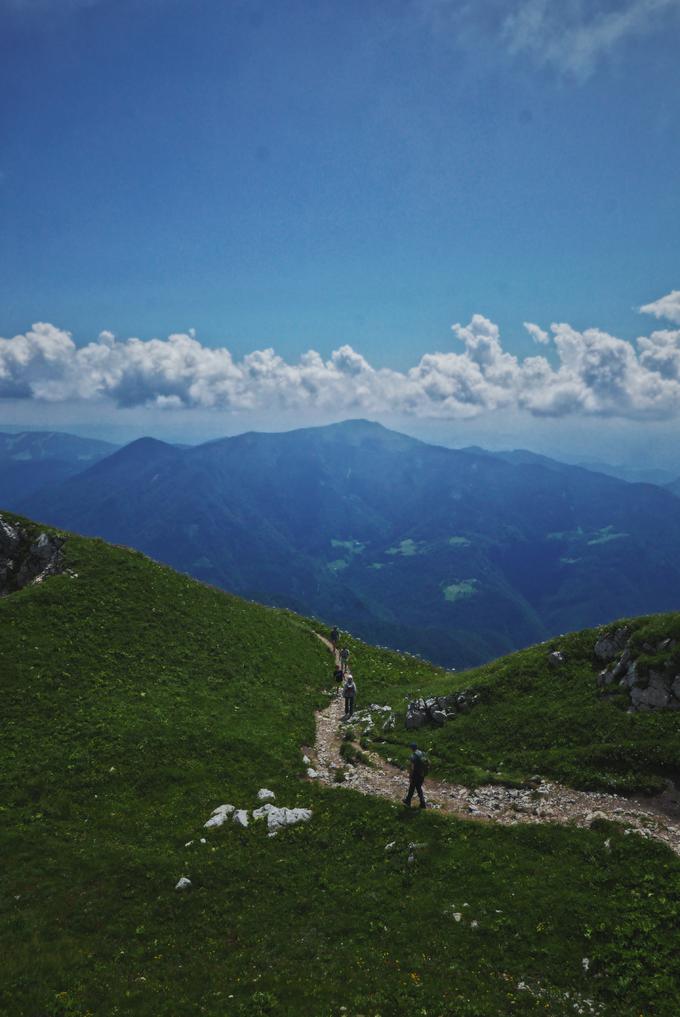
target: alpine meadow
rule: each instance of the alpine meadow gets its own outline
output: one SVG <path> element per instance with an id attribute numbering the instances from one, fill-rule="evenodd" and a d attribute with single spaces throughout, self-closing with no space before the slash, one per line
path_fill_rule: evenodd
<path id="1" fill-rule="evenodd" d="M 667 0 L 0 0 L 0 1017 L 680 1017 L 680 3 Z"/>

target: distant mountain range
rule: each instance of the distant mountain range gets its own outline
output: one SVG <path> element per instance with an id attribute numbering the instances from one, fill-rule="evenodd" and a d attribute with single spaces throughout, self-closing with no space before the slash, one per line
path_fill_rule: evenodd
<path id="1" fill-rule="evenodd" d="M 115 451 L 118 446 L 104 441 L 82 438 L 69 434 L 50 431 L 38 432 L 0 433 L 0 502 L 8 508 L 44 486 L 58 484 Z"/>
<path id="2" fill-rule="evenodd" d="M 429 445 L 363 420 L 278 434 L 249 433 L 183 449 L 152 439 L 139 439 L 72 476 L 51 478 L 42 488 L 8 500 L 3 489 L 0 504 L 56 525 L 135 547 L 198 578 L 255 600 L 315 615 L 348 628 L 365 639 L 416 652 L 448 666 L 468 666 L 563 631 L 596 625 L 620 616 L 675 609 L 680 605 L 680 513 L 676 496 L 660 487 L 626 482 L 524 452 L 493 454 L 477 449 L 455 450 Z"/>

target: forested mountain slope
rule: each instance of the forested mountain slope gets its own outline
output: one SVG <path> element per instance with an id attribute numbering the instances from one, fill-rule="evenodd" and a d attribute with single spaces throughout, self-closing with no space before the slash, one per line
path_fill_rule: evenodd
<path id="1" fill-rule="evenodd" d="M 674 496 L 652 485 L 635 485 L 577 468 L 518 456 L 511 462 L 490 454 L 434 447 L 361 420 L 338 425 L 279 434 L 246 434 L 183 450 L 148 438 L 133 443 L 75 477 L 24 500 L 23 509 L 33 517 L 135 547 L 190 574 L 247 597 L 317 615 L 349 627 L 369 641 L 412 650 L 449 666 L 467 666 L 568 629 L 603 623 L 620 616 L 676 608 L 680 602 L 680 516 Z"/>

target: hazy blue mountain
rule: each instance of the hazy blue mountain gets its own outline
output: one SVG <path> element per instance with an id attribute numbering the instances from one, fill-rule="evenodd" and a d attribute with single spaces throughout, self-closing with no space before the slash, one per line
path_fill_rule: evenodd
<path id="1" fill-rule="evenodd" d="M 672 493 L 649 485 L 633 485 L 577 467 L 488 454 L 480 450 L 454 450 L 426 444 L 362 420 L 278 434 L 250 433 L 184 449 L 146 438 L 132 443 L 83 472 L 23 501 L 22 510 L 39 519 L 138 548 L 195 576 L 251 598 L 316 614 L 374 641 L 418 652 L 455 667 L 471 664 L 562 631 L 594 625 L 622 616 L 675 608 L 680 602 L 680 514 Z"/>
<path id="2" fill-rule="evenodd" d="M 113 452 L 117 447 L 107 442 L 52 431 L 44 432 L 0 432 L 0 506 L 12 510 L 24 498 L 46 485 L 54 485 L 79 472 Z"/>
<path id="3" fill-rule="evenodd" d="M 577 464 L 586 469 L 618 478 L 633 483 L 648 483 L 662 486 L 667 485 L 673 480 L 674 475 L 670 470 L 654 467 L 645 468 L 640 466 L 634 467 L 621 464 L 614 465 L 603 462 L 599 461 L 584 461 Z"/>

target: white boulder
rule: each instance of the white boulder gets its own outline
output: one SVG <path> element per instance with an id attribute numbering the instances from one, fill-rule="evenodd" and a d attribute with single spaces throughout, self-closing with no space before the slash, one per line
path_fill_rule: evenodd
<path id="1" fill-rule="evenodd" d="M 307 770 L 307 774 L 308 778 L 313 779 L 318 778 L 319 774 L 314 768 L 310 767 Z"/>
<path id="2" fill-rule="evenodd" d="M 265 788 L 261 788 L 257 793 L 257 799 L 262 802 L 271 801 L 275 799 L 276 795 L 272 791 Z"/>
<path id="3" fill-rule="evenodd" d="M 205 828 L 219 827 L 225 823 L 231 814 L 235 812 L 235 807 L 230 804 L 224 804 L 216 808 L 211 815 L 211 817 L 204 825 Z"/>
<path id="4" fill-rule="evenodd" d="M 190 889 L 192 885 L 191 881 L 186 877 L 181 877 L 175 887 L 176 890 L 184 891 Z"/>
<path id="5" fill-rule="evenodd" d="M 298 808 L 289 809 L 284 807 L 280 808 L 267 803 L 253 812 L 253 819 L 258 820 L 266 817 L 267 821 L 268 831 L 274 833 L 288 826 L 294 825 L 300 822 L 305 822 L 310 820 L 312 816 L 312 812 L 310 809 Z"/>
<path id="6" fill-rule="evenodd" d="M 247 810 L 236 810 L 233 816 L 233 822 L 238 826 L 242 828 L 247 828 L 249 824 L 249 815 Z"/>

